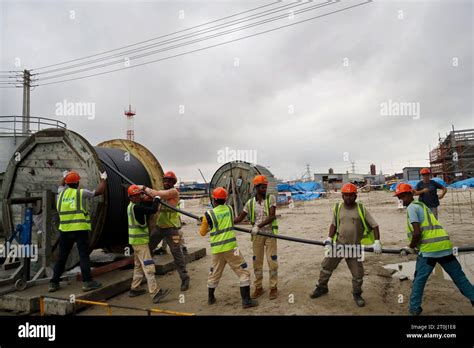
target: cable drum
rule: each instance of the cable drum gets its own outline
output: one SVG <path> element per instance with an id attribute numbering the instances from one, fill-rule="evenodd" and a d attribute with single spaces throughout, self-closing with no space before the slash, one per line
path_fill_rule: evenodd
<path id="1" fill-rule="evenodd" d="M 129 203 L 127 192 L 128 184 L 124 184 L 120 177 L 106 166 L 103 166 L 108 175 L 107 182 L 107 198 L 108 202 L 106 214 L 106 218 L 102 232 L 97 242 L 98 245 L 125 245 L 128 241 L 128 234 L 127 207 Z M 94 147 L 101 161 L 105 161 L 121 173 L 126 173 L 133 181 L 151 187 L 151 180 L 145 168 L 140 161 L 131 154 L 119 149 L 111 148 Z"/>

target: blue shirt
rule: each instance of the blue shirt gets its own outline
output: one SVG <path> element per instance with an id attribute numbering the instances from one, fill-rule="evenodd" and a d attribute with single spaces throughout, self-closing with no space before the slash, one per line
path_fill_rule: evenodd
<path id="1" fill-rule="evenodd" d="M 415 190 L 421 190 L 424 188 L 428 188 L 429 192 L 420 194 L 420 195 L 418 200 L 422 202 L 428 206 L 429 207 L 437 207 L 440 205 L 439 200 L 437 193 L 437 189 L 442 189 L 444 185 L 442 185 L 437 182 L 433 180 L 430 180 L 430 182 L 426 184 L 421 180 L 416 185 Z"/>
<path id="2" fill-rule="evenodd" d="M 425 215 L 423 207 L 418 204 L 414 204 L 413 201 L 407 208 L 407 214 L 409 223 L 411 224 L 415 222 L 420 224 L 424 221 Z M 434 252 L 419 252 L 419 256 L 437 258 L 447 256 L 452 254 L 452 249 L 447 249 L 449 250 L 445 250 Z"/>

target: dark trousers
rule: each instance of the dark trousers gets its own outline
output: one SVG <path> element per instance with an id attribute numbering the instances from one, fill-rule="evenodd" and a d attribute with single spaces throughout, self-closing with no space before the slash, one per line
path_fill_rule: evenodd
<path id="1" fill-rule="evenodd" d="M 185 263 L 185 258 L 181 247 L 179 230 L 174 228 L 159 228 L 158 226 L 150 233 L 150 240 L 149 245 L 152 255 L 153 251 L 164 238 L 169 246 L 178 272 L 181 279 L 182 280 L 189 278 Z"/>
<path id="2" fill-rule="evenodd" d="M 66 262 L 74 244 L 76 242 L 80 258 L 80 265 L 83 281 L 86 282 L 92 280 L 90 268 L 89 252 L 88 235 L 88 231 L 71 231 L 67 232 L 60 232 L 59 247 L 59 258 L 54 267 L 54 275 L 50 282 L 56 283 L 60 283 L 60 278 L 65 269 Z"/>

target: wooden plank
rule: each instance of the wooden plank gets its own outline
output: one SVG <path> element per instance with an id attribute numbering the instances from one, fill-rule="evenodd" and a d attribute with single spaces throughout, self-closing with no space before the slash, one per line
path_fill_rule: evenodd
<path id="1" fill-rule="evenodd" d="M 108 264 L 106 265 L 94 268 L 91 272 L 92 277 L 95 277 L 102 274 L 121 268 L 134 263 L 134 258 L 132 257 L 128 257 Z M 76 277 L 77 281 L 82 281 L 82 275 L 80 272 Z"/>

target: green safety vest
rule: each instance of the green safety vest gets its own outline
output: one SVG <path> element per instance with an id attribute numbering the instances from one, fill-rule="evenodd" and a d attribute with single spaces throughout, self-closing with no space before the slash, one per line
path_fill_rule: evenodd
<path id="1" fill-rule="evenodd" d="M 163 205 L 162 206 L 161 204 L 160 211 L 157 222 L 157 226 L 161 228 L 177 228 L 177 229 L 181 228 L 181 223 L 179 213 Z"/>
<path id="2" fill-rule="evenodd" d="M 254 197 L 249 200 L 249 207 L 248 218 L 251 224 L 255 226 L 255 212 L 256 198 Z M 265 199 L 264 209 L 264 213 L 268 216 L 269 215 L 270 205 L 270 195 L 267 195 Z M 276 218 L 271 223 L 272 232 L 275 234 L 278 234 L 278 222 Z"/>
<path id="3" fill-rule="evenodd" d="M 210 231 L 210 235 L 211 251 L 213 255 L 235 249 L 237 244 L 234 227 L 234 214 L 232 209 L 229 205 L 223 204 L 225 205 L 219 205 L 207 212 L 212 221 L 212 228 Z"/>
<path id="4" fill-rule="evenodd" d="M 56 207 L 59 214 L 60 221 L 59 230 L 63 232 L 86 230 L 91 230 L 90 216 L 84 205 L 83 198 L 83 189 L 78 189 L 67 187 L 59 195 Z"/>
<path id="5" fill-rule="evenodd" d="M 373 229 L 368 225 L 365 217 L 366 213 L 365 208 L 362 203 L 357 203 L 356 202 L 359 216 L 364 228 L 363 237 L 360 243 L 363 245 L 372 245 L 375 241 L 375 237 Z M 338 236 L 340 223 L 340 211 L 343 203 L 336 203 L 333 210 L 335 220 L 336 224 L 336 233 L 334 237 L 333 236 L 333 241 L 336 242 Z"/>
<path id="6" fill-rule="evenodd" d="M 421 236 L 419 247 L 420 252 L 434 252 L 452 249 L 453 246 L 446 231 L 445 231 L 429 208 L 423 203 L 418 201 L 414 201 L 410 204 L 417 204 L 424 208 L 424 219 L 420 226 L 422 235 Z M 407 226 L 408 230 L 407 235 L 410 244 L 412 239 L 414 229 L 409 219 L 407 210 Z"/>
<path id="7" fill-rule="evenodd" d="M 130 202 L 127 208 L 128 219 L 128 223 L 129 245 L 141 245 L 149 243 L 149 231 L 148 226 L 146 220 L 144 224 L 140 224 L 136 219 L 134 213 L 134 206 L 137 204 Z"/>

